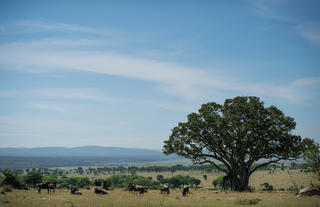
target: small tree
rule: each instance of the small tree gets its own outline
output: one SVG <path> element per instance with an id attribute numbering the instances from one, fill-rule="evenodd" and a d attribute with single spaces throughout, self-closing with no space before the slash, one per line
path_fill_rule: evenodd
<path id="1" fill-rule="evenodd" d="M 220 188 L 222 185 L 222 180 L 224 176 L 220 176 L 218 177 L 214 180 L 213 180 L 212 184 L 216 189 L 218 185 Z M 229 187 L 228 182 L 226 188 L 227 189 Z"/>
<path id="2" fill-rule="evenodd" d="M 191 177 L 189 181 L 192 187 L 193 186 L 195 185 L 197 189 L 198 185 L 199 185 L 201 184 L 201 180 L 197 178 Z"/>
<path id="3" fill-rule="evenodd" d="M 168 140 L 164 141 L 164 154 L 170 154 L 175 153 L 183 157 L 190 159 L 196 164 L 210 163 L 216 168 L 230 175 L 236 190 L 241 191 L 248 190 L 249 177 L 258 169 L 281 160 L 296 159 L 302 154 L 302 137 L 291 134 L 296 125 L 293 118 L 287 116 L 275 106 L 265 108 L 263 103 L 256 97 L 237 97 L 233 99 L 227 99 L 223 105 L 212 102 L 202 105 L 198 113 L 189 114 L 187 122 L 179 123 L 177 127 L 174 127 Z M 224 167 L 220 167 L 216 161 L 223 163 Z"/>
<path id="4" fill-rule="evenodd" d="M 96 186 L 102 186 L 103 180 L 104 179 L 96 179 L 93 181 L 93 185 Z"/>
<path id="5" fill-rule="evenodd" d="M 204 174 L 203 177 L 206 182 L 207 179 L 207 175 Z"/>
<path id="6" fill-rule="evenodd" d="M 1 185 L 8 185 L 12 186 L 12 187 L 17 189 L 21 189 L 25 187 L 24 184 L 21 183 L 16 173 L 13 172 L 9 170 L 6 170 L 2 172 L 5 177 L 1 183 Z"/>
<path id="7" fill-rule="evenodd" d="M 307 162 L 310 167 L 309 167 L 308 171 L 314 173 L 318 178 L 320 181 L 320 148 L 319 144 L 314 142 L 314 140 L 308 138 L 304 140 L 304 155 L 303 153 L 304 158 Z"/>
<path id="8" fill-rule="evenodd" d="M 77 187 L 84 188 L 82 187 L 87 187 L 91 185 L 91 183 L 88 177 L 80 177 L 82 178 L 78 178 L 77 185 Z"/>
<path id="9" fill-rule="evenodd" d="M 260 185 L 260 186 L 264 188 L 261 190 L 271 192 L 273 191 L 273 186 L 266 182 Z"/>
<path id="10" fill-rule="evenodd" d="M 43 178 L 42 174 L 38 172 L 33 171 L 28 173 L 27 174 L 24 178 L 25 183 L 29 185 L 30 185 L 35 188 L 36 184 L 40 183 L 42 182 L 42 178 Z"/>

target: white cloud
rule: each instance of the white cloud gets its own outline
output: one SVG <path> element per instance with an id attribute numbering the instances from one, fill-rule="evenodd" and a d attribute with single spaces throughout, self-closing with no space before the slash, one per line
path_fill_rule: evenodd
<path id="1" fill-rule="evenodd" d="M 315 44 L 318 46 L 320 46 L 320 24 L 319 22 L 315 22 L 313 23 L 307 23 L 301 24 L 297 26 L 298 31 L 302 37 Z"/>
<path id="2" fill-rule="evenodd" d="M 214 96 L 224 91 L 237 95 L 252 95 L 298 101 L 306 98 L 308 89 L 292 83 L 277 85 L 258 83 L 250 83 L 245 80 L 239 80 L 230 76 L 221 76 L 219 70 L 211 69 L 210 73 L 204 70 L 197 68 L 184 66 L 174 63 L 143 58 L 138 58 L 111 52 L 97 50 L 90 48 L 73 46 L 70 39 L 59 39 L 58 44 L 62 47 L 56 48 L 57 41 L 49 41 L 43 40 L 27 42 L 6 44 L 0 45 L 0 65 L 1 69 L 11 69 L 20 70 L 28 72 L 46 72 L 52 70 L 70 70 L 88 72 L 100 74 L 147 81 L 157 84 L 161 91 L 171 95 L 183 97 L 190 100 L 202 100 L 209 96 Z M 109 102 L 116 101 L 96 91 L 83 92 L 82 89 L 70 91 L 65 91 L 61 90 L 41 90 L 37 92 L 43 95 L 59 98 L 66 98 L 83 99 Z M 95 45 L 94 41 L 86 40 L 85 42 L 90 45 Z M 77 42 L 76 38 L 73 42 Z M 298 91 L 296 87 L 300 87 Z"/>
<path id="3" fill-rule="evenodd" d="M 254 8 L 254 12 L 258 15 L 265 18 L 276 20 L 285 21 L 290 21 L 288 20 L 290 19 L 281 13 L 281 15 L 279 11 L 278 13 L 276 8 L 286 1 L 287 0 L 250 0 Z"/>
<path id="4" fill-rule="evenodd" d="M 29 103 L 29 105 L 33 108 L 39 109 L 42 110 L 47 110 L 57 112 L 65 112 L 65 110 L 62 106 L 54 105 L 56 104 L 40 103 Z"/>
<path id="5" fill-rule="evenodd" d="M 0 90 L 0 98 L 1 96 L 5 97 L 3 96 L 8 97 L 14 96 L 18 93 L 16 91 L 10 90 Z"/>
<path id="6" fill-rule="evenodd" d="M 69 141 L 68 139 L 72 139 L 85 138 L 90 139 L 94 137 L 101 137 L 107 139 L 113 133 L 120 134 L 120 132 L 125 133 L 131 130 L 131 127 L 121 123 L 113 124 L 106 122 L 96 122 L 92 120 L 88 120 L 86 119 L 82 120 L 58 119 L 50 119 L 38 117 L 26 116 L 0 116 L 0 130 L 3 137 L 10 136 L 17 134 L 21 135 L 24 134 L 28 137 L 38 137 L 47 140 L 52 138 L 57 139 L 61 143 Z"/>
<path id="7" fill-rule="evenodd" d="M 117 99 L 110 97 L 107 96 L 100 91 L 100 90 L 92 88 L 76 88 L 78 89 L 70 88 L 48 88 L 46 89 L 42 89 L 34 90 L 34 93 L 38 95 L 43 96 L 50 98 L 57 99 L 72 99 L 85 100 L 103 102 L 107 102 L 112 103 L 117 102 Z"/>
<path id="8" fill-rule="evenodd" d="M 109 35 L 114 34 L 114 31 L 104 29 L 100 29 L 87 27 L 71 24 L 60 23 L 42 20 L 36 20 L 38 21 L 32 20 L 24 20 L 16 22 L 16 25 L 21 27 L 24 29 L 23 32 L 29 32 L 33 33 L 38 32 L 50 32 L 54 31 L 63 32 L 75 32 L 92 34 L 97 35 Z"/>

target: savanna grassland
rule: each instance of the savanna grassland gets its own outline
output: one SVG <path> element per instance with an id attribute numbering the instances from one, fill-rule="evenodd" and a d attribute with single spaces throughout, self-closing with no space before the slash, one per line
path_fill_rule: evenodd
<path id="1" fill-rule="evenodd" d="M 205 190 L 192 190 L 192 193 L 187 197 L 182 197 L 182 196 L 179 190 L 175 190 L 168 196 L 161 195 L 159 192 L 154 190 L 150 191 L 143 196 L 135 195 L 127 191 L 119 190 L 113 190 L 107 195 L 95 195 L 92 190 L 82 190 L 83 196 L 71 195 L 68 190 L 57 190 L 56 195 L 48 195 L 44 193 L 39 196 L 36 191 L 30 190 L 32 191 L 14 191 L 5 195 L 0 195 L 0 201 L 2 206 L 45 207 L 50 207 L 54 206 L 61 207 L 77 206 L 78 207 L 132 207 L 159 207 L 164 206 L 168 207 L 189 206 L 201 207 L 218 206 L 224 207 L 243 206 L 241 202 L 259 199 L 261 201 L 255 206 L 262 206 L 269 207 L 274 206 L 313 207 L 320 205 L 320 197 L 308 197 L 296 198 L 294 193 L 286 193 L 286 196 L 281 196 L 279 192 L 267 193 L 262 193 L 258 192 L 254 193 L 235 193 L 231 192 L 225 193 L 223 192 L 216 194 L 211 191 Z"/>
<path id="2" fill-rule="evenodd" d="M 274 206 L 313 207 L 320 206 L 320 196 L 295 198 L 295 191 L 286 191 L 295 185 L 299 188 L 309 186 L 311 182 L 318 185 L 317 179 L 311 174 L 304 173 L 299 170 L 277 170 L 270 175 L 269 171 L 258 171 L 253 174 L 250 181 L 250 185 L 255 187 L 256 191 L 252 193 L 222 192 L 221 191 L 215 192 L 212 185 L 212 180 L 223 174 L 219 173 L 206 173 L 208 180 L 203 180 L 203 173 L 199 172 L 176 171 L 173 175 L 189 175 L 201 179 L 201 189 L 191 189 L 191 193 L 187 197 L 183 197 L 179 189 L 171 190 L 170 195 L 166 196 L 160 194 L 159 190 L 150 190 L 143 196 L 133 194 L 123 189 L 116 189 L 109 191 L 108 195 L 95 195 L 92 190 L 79 189 L 84 195 L 71 195 L 69 190 L 64 189 L 56 190 L 55 195 L 48 195 L 45 191 L 38 195 L 37 191 L 32 189 L 27 191 L 21 190 L 15 190 L 8 192 L 4 195 L 0 194 L 0 206 L 9 207 L 23 206 L 24 207 L 42 207 L 61 206 L 66 207 L 70 206 L 85 207 L 93 206 L 102 207 L 156 207 L 167 206 L 165 207 L 192 206 L 219 206 L 223 207 L 240 206 L 247 204 L 254 206 L 269 207 Z M 271 192 L 262 192 L 260 184 L 267 182 L 278 190 Z M 160 173 L 138 173 L 139 175 L 155 177 Z M 169 172 L 167 173 L 161 173 L 165 177 L 169 177 L 173 174 Z"/>

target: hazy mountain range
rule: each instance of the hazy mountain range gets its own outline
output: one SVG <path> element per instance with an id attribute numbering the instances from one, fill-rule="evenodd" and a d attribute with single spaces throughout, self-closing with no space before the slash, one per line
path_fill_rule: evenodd
<path id="1" fill-rule="evenodd" d="M 83 146 L 81 147 L 74 147 L 70 148 L 62 147 L 46 147 L 24 148 L 0 148 L 0 156 L 6 156 L 39 157 L 119 157 L 117 158 L 124 157 L 150 157 L 169 158 L 165 155 L 159 150 L 155 150 L 132 148 L 109 147 L 97 146 Z"/>
<path id="2" fill-rule="evenodd" d="M 175 155 L 165 156 L 161 150 L 155 150 L 132 148 L 109 147 L 97 146 L 84 146 L 82 147 L 74 147 L 70 148 L 60 147 L 47 147 L 25 148 L 0 148 L 0 169 L 9 168 L 18 168 L 41 167 L 53 167 L 76 166 L 87 166 L 110 165 L 117 165 L 135 162 L 156 161 L 162 161 L 180 159 Z"/>

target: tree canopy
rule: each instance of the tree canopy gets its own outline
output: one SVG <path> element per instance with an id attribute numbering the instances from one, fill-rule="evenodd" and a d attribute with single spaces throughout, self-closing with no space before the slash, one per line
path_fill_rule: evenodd
<path id="1" fill-rule="evenodd" d="M 320 148 L 319 144 L 314 142 L 314 140 L 307 138 L 308 139 L 304 139 L 304 151 L 303 155 L 305 160 L 306 160 L 310 167 L 307 169 L 311 172 L 315 174 L 318 178 L 320 181 Z"/>
<path id="2" fill-rule="evenodd" d="M 198 113 L 189 113 L 187 122 L 180 123 L 173 128 L 168 140 L 164 141 L 164 154 L 170 154 L 175 153 L 183 157 L 191 159 L 196 164 L 209 163 L 224 172 L 231 175 L 236 190 L 240 191 L 247 190 L 250 175 L 259 168 L 263 167 L 271 163 L 275 163 L 281 160 L 294 159 L 300 157 L 302 150 L 302 138 L 291 133 L 296 125 L 293 118 L 287 116 L 280 110 L 274 106 L 264 107 L 264 103 L 257 97 L 238 97 L 231 99 L 226 99 L 223 105 L 218 104 L 214 102 L 210 102 L 202 105 Z M 224 167 L 218 164 L 222 163 Z"/>

